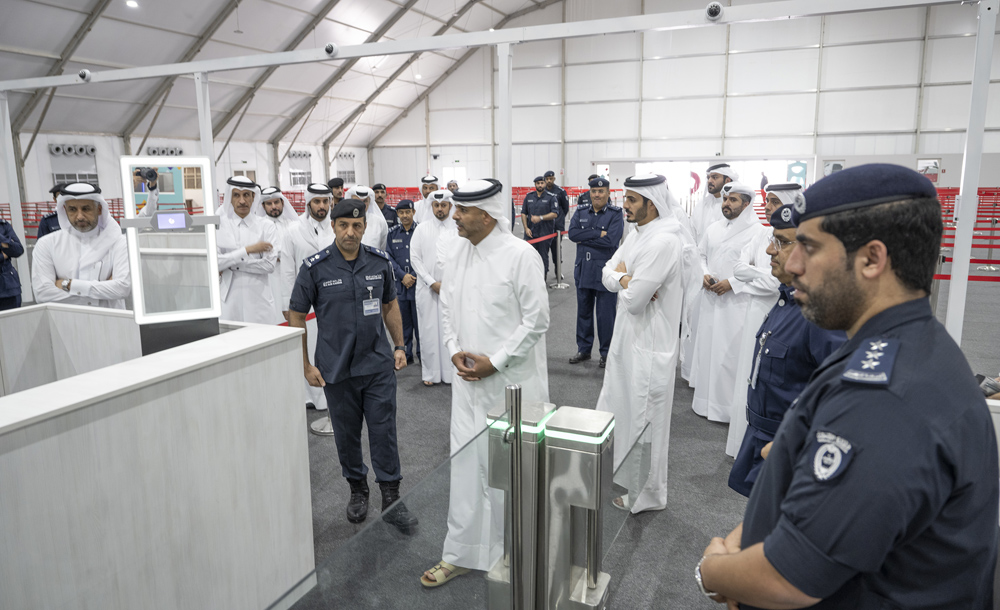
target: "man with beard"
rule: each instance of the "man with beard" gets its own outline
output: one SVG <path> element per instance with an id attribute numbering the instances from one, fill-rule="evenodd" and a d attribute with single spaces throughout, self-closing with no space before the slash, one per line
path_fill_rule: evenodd
<path id="1" fill-rule="evenodd" d="M 360 201 L 365 205 L 366 223 L 365 235 L 362 240 L 364 244 L 380 250 L 384 252 L 386 249 L 388 233 L 388 227 L 385 219 L 378 207 L 372 204 L 373 190 L 363 185 L 356 185 L 347 192 L 346 198 Z"/>
<path id="2" fill-rule="evenodd" d="M 435 191 L 439 190 L 438 183 L 439 181 L 437 177 L 429 174 L 422 178 L 420 187 L 422 200 L 415 202 L 415 209 L 414 220 L 419 223 L 423 223 L 429 221 L 433 218 L 432 203 L 428 198 Z"/>
<path id="3" fill-rule="evenodd" d="M 546 183 L 544 178 L 540 176 L 534 179 L 535 191 L 527 194 L 524 199 L 521 214 L 525 240 L 536 240 L 551 235 L 555 232 L 555 220 L 559 215 L 558 201 L 546 189 Z M 550 250 L 550 242 L 555 241 L 556 237 L 531 243 L 532 247 L 539 253 L 543 262 L 543 278 L 547 276 L 549 266 L 547 254 Z"/>
<path id="4" fill-rule="evenodd" d="M 457 181 L 453 179 L 447 183 L 446 188 L 453 193 L 459 189 L 459 185 Z"/>
<path id="5" fill-rule="evenodd" d="M 386 222 L 389 232 L 398 225 L 399 221 L 396 209 L 386 203 L 387 190 L 385 185 L 381 183 L 376 183 L 372 188 L 376 203 Z"/>
<path id="6" fill-rule="evenodd" d="M 396 291 L 401 313 L 404 343 L 407 365 L 413 362 L 413 346 L 414 332 L 419 344 L 418 315 L 415 299 L 417 278 L 411 262 L 412 256 L 411 244 L 417 225 L 413 221 L 413 201 L 405 199 L 398 203 L 395 211 L 398 215 L 399 224 L 390 230 L 387 240 L 387 252 L 390 256 L 396 279 Z"/>
<path id="7" fill-rule="evenodd" d="M 297 223 L 299 219 L 290 203 L 278 187 L 269 187 L 261 190 L 261 213 L 273 222 L 278 234 L 278 242 L 274 244 L 277 255 L 278 271 L 269 275 L 269 282 L 275 302 L 276 315 L 274 323 L 280 323 L 288 320 L 288 302 L 294 282 L 294 277 L 288 278 L 284 272 L 283 261 L 292 255 L 289 243 L 288 231 Z"/>
<path id="8" fill-rule="evenodd" d="M 986 610 L 993 607 L 993 576 L 997 557 L 998 471 L 996 436 L 987 405 L 964 355 L 930 308 L 929 299 L 943 229 L 936 189 L 927 178 L 899 165 L 871 164 L 843 170 L 817 182 L 805 194 L 805 203 L 793 210 L 796 243 L 785 265 L 804 317 L 824 329 L 845 331 L 849 339 L 816 369 L 809 382 L 785 414 L 747 504 L 744 520 L 725 540 L 713 537 L 695 571 L 696 582 L 716 601 L 743 608 L 881 608 Z"/>
<path id="9" fill-rule="evenodd" d="M 727 184 L 739 180 L 739 174 L 728 164 L 723 163 L 710 166 L 706 172 L 706 185 L 707 195 L 700 201 L 695 203 L 691 216 L 691 228 L 696 241 L 700 241 L 708 227 L 714 223 L 723 219 L 722 208 L 723 199 L 722 188 Z"/>
<path id="10" fill-rule="evenodd" d="M 336 177 L 328 181 L 327 185 L 331 192 L 332 198 L 330 205 L 331 208 L 344 199 L 344 189 L 345 183 L 342 178 Z"/>

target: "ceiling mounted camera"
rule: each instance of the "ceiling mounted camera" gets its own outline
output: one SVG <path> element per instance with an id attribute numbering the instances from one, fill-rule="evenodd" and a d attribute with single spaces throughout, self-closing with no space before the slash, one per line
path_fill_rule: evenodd
<path id="1" fill-rule="evenodd" d="M 705 10 L 706 18 L 710 21 L 718 21 L 722 16 L 724 8 L 720 2 L 714 1 L 708 4 Z"/>

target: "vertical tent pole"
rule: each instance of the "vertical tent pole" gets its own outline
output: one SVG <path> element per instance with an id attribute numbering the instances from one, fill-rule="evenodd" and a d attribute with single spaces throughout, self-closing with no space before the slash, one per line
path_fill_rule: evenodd
<path id="1" fill-rule="evenodd" d="M 0 92 L 0 121 L 2 125 L 3 146 L 2 150 L 8 198 L 10 203 L 11 222 L 16 234 L 26 250 L 28 245 L 26 240 L 15 153 L 14 148 L 15 144 L 10 112 L 8 97 L 6 92 Z M 13 260 L 20 277 L 22 302 L 28 302 L 32 301 L 30 273 L 26 254 Z"/>
<path id="2" fill-rule="evenodd" d="M 209 93 L 209 82 L 207 73 L 202 72 L 194 74 L 200 137 L 202 156 L 208 157 L 211 176 L 205 178 L 209 183 L 211 187 L 210 191 L 214 198 L 211 203 L 211 209 L 206 205 L 205 214 L 218 213 L 219 201 L 217 187 L 216 168 L 211 111 Z"/>
<path id="3" fill-rule="evenodd" d="M 497 178 L 503 185 L 505 196 L 505 214 L 513 214 L 511 205 L 507 205 L 506 201 L 512 201 L 512 119 L 511 100 L 512 58 L 513 52 L 511 43 L 499 43 L 497 47 L 499 77 L 496 116 L 496 129 L 498 149 L 497 164 Z M 513 216 L 507 218 L 508 225 L 512 227 Z"/>

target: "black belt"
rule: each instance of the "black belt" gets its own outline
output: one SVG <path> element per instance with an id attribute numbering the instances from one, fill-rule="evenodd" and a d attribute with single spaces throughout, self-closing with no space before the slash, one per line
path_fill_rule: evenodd
<path id="1" fill-rule="evenodd" d="M 764 417 L 755 413 L 747 406 L 746 411 L 747 422 L 750 426 L 772 436 L 776 435 L 778 429 L 781 423 L 781 419 L 773 419 Z"/>

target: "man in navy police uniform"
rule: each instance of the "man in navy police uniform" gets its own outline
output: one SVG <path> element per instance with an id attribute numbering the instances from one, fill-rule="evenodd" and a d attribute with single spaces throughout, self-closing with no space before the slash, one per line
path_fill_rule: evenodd
<path id="1" fill-rule="evenodd" d="M 993 607 L 993 575 L 997 556 L 998 500 L 1000 490 L 995 432 L 984 398 L 963 353 L 934 316 L 928 298 L 942 234 L 941 212 L 935 189 L 928 179 L 902 166 L 875 164 L 846 169 L 823 179 L 806 191 L 804 204 L 795 208 L 796 244 L 786 264 L 803 316 L 825 329 L 846 331 L 849 340 L 822 363 L 785 415 L 747 504 L 744 521 L 725 540 L 713 537 L 694 573 L 703 592 L 717 601 L 739 603 L 741 608 L 957 609 L 986 610 Z"/>
<path id="2" fill-rule="evenodd" d="M 366 519 L 368 507 L 367 467 L 363 460 L 361 441 L 363 423 L 367 422 L 371 460 L 381 492 L 383 519 L 406 534 L 412 533 L 417 523 L 401 502 L 389 512 L 388 507 L 398 500 L 401 476 L 396 433 L 396 371 L 406 367 L 401 321 L 391 262 L 387 253 L 360 243 L 366 226 L 364 202 L 347 198 L 338 203 L 331 214 L 335 236 L 334 243 L 304 261 L 298 273 L 289 306 L 290 325 L 305 330 L 306 313 L 314 308 L 318 330 L 315 367 L 310 362 L 305 334 L 302 341 L 305 378 L 313 387 L 324 387 L 343 475 L 351 486 L 351 498 L 346 510 L 348 520 L 354 524 Z M 395 353 L 390 352 L 385 336 L 387 327 L 395 346 Z"/>
<path id="3" fill-rule="evenodd" d="M 385 184 L 381 183 L 377 183 L 371 187 L 375 198 L 375 202 L 386 221 L 387 226 L 390 231 L 398 225 L 399 221 L 397 211 L 386 202 L 387 190 Z"/>
<path id="4" fill-rule="evenodd" d="M 540 176 L 534 179 L 535 191 L 527 194 L 523 200 L 522 209 L 522 223 L 525 241 L 544 237 L 555 233 L 555 220 L 558 215 L 558 201 L 546 189 L 545 179 Z M 555 237 L 531 244 L 541 255 L 545 276 L 548 272 L 548 260 L 547 253 L 550 248 L 550 242 L 555 241 Z"/>
<path id="5" fill-rule="evenodd" d="M 53 232 L 60 230 L 57 213 L 54 211 L 43 216 L 40 220 L 36 232 L 36 241 L 46 235 Z M 49 191 L 53 196 L 53 202 L 58 199 L 67 183 L 58 183 Z"/>
<path id="6" fill-rule="evenodd" d="M 391 260 L 396 280 L 396 289 L 402 320 L 402 330 L 407 364 L 413 363 L 413 340 L 415 333 L 418 343 L 420 338 L 417 328 L 417 311 L 415 299 L 416 289 L 416 276 L 411 268 L 410 259 L 410 243 L 417 224 L 413 219 L 414 207 L 412 200 L 404 199 L 397 204 L 396 209 L 399 224 L 390 229 L 387 240 L 387 247 Z"/>
<path id="7" fill-rule="evenodd" d="M 24 249 L 12 225 L 4 219 L 0 219 L 0 311 L 21 307 L 21 283 L 13 259 L 19 257 L 24 253 Z"/>
<path id="8" fill-rule="evenodd" d="M 570 240 L 577 243 L 574 276 L 577 294 L 577 320 L 576 339 L 579 352 L 568 361 L 572 365 L 590 359 L 594 340 L 594 312 L 596 303 L 597 333 L 599 340 L 600 368 L 604 368 L 611 341 L 616 315 L 617 294 L 606 289 L 602 282 L 602 269 L 619 247 L 624 229 L 624 220 L 621 208 L 609 204 L 609 180 L 595 176 L 589 183 L 590 204 L 579 205 L 571 220 L 568 235 Z"/>
<path id="9" fill-rule="evenodd" d="M 744 496 L 748 496 L 764 462 L 763 448 L 772 441 L 786 410 L 805 387 L 814 370 L 832 353 L 847 340 L 844 331 L 823 329 L 805 319 L 798 304 L 793 298 L 792 277 L 784 267 L 795 245 L 795 227 L 792 223 L 793 205 L 785 205 L 774 211 L 769 220 L 774 233 L 766 251 L 771 259 L 771 274 L 780 281 L 778 299 L 766 316 L 756 335 L 746 406 L 747 428 L 727 482 L 731 488 Z"/>
<path id="10" fill-rule="evenodd" d="M 557 216 L 554 223 L 555 229 L 561 232 L 566 230 L 565 225 L 565 220 L 569 213 L 569 200 L 567 192 L 563 189 L 555 184 L 555 172 L 552 170 L 548 170 L 543 175 L 546 191 L 556 199 L 557 205 Z M 546 243 L 551 253 L 553 264 L 557 261 L 557 253 L 561 245 L 561 237 L 558 236 Z M 556 278 L 557 282 L 563 278 Z"/>
<path id="11" fill-rule="evenodd" d="M 591 205 L 590 190 L 588 190 L 581 194 L 580 194 L 577 200 L 577 206 L 578 208 Z M 589 183 L 600 176 L 596 174 L 592 174 L 587 178 L 588 188 L 589 189 Z"/>

